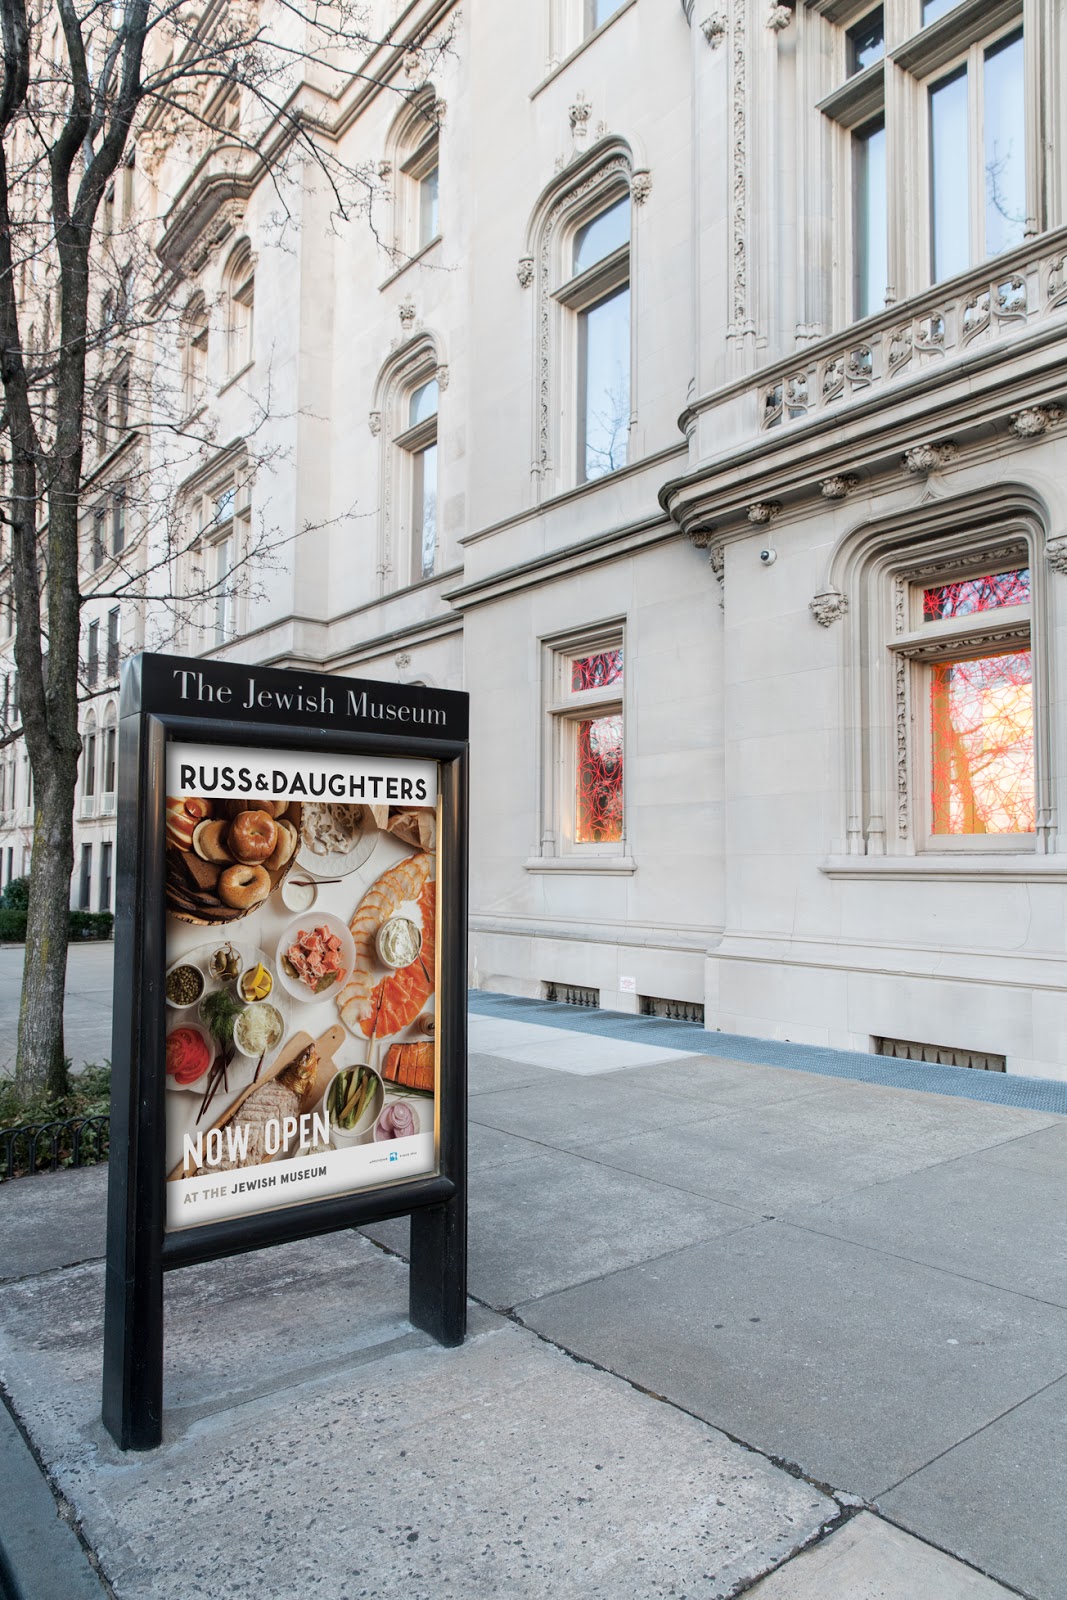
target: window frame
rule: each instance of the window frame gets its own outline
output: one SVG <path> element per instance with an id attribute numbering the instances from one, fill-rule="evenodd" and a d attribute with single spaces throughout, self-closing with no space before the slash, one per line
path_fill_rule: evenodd
<path id="1" fill-rule="evenodd" d="M 633 870 L 628 831 L 628 770 L 627 747 L 631 720 L 627 712 L 627 653 L 625 620 L 617 619 L 542 641 L 545 748 L 542 795 L 541 862 L 552 861 L 578 869 L 584 866 Z M 622 820 L 619 840 L 586 843 L 577 839 L 577 785 L 578 731 L 581 721 L 616 715 L 622 717 Z M 570 688 L 569 679 L 574 660 L 619 649 L 623 654 L 622 682 L 582 691 Z M 537 860 L 527 865 L 537 868 Z"/>
<path id="2" fill-rule="evenodd" d="M 624 186 L 617 181 L 596 187 L 584 201 L 567 213 L 559 237 L 551 299 L 556 308 L 560 360 L 562 429 L 559 452 L 565 482 L 579 487 L 611 477 L 633 461 L 636 412 L 634 392 L 635 356 L 635 306 L 632 274 L 634 207 L 628 181 Z M 583 331 L 588 329 L 588 315 L 624 291 L 629 293 L 627 355 L 628 416 L 625 430 L 626 460 L 602 473 L 590 477 L 586 471 L 588 400 L 583 401 L 584 386 Z M 573 272 L 573 253 L 576 239 L 583 229 L 624 201 L 629 209 L 628 240 L 579 273 Z"/>
<path id="3" fill-rule="evenodd" d="M 254 363 L 254 348 L 255 260 L 248 239 L 239 242 L 232 251 L 224 272 L 225 348 L 226 380 L 231 381 Z"/>
<path id="4" fill-rule="evenodd" d="M 1022 861 L 1053 850 L 1056 774 L 1052 762 L 1049 591 L 1042 512 L 1020 490 L 1009 487 L 960 497 L 954 504 L 928 505 L 904 518 L 862 528 L 843 542 L 830 566 L 829 587 L 850 599 L 846 615 L 844 771 L 844 853 L 849 856 L 882 856 L 935 862 L 1010 856 Z M 1031 834 L 935 835 L 932 830 L 930 777 L 929 664 L 960 658 L 972 640 L 972 654 L 992 654 L 1028 633 L 1033 687 L 1035 831 Z M 936 626 L 936 635 L 913 621 L 912 598 L 916 586 L 927 587 L 1026 565 L 1031 573 L 1031 598 L 1028 618 L 1011 607 Z"/>
<path id="5" fill-rule="evenodd" d="M 832 300 L 832 326 L 842 330 L 860 321 L 855 291 L 857 266 L 855 137 L 881 117 L 885 120 L 886 160 L 887 306 L 991 264 L 1020 246 L 1012 245 L 988 257 L 985 253 L 984 125 L 975 102 L 984 94 L 984 54 L 1021 29 L 1023 47 L 1024 145 L 1026 212 L 1022 239 L 1029 239 L 1045 227 L 1045 184 L 1052 179 L 1051 159 L 1042 141 L 1043 107 L 1054 66 L 1050 52 L 1040 53 L 1042 0 L 965 0 L 923 27 L 919 0 L 884 6 L 884 59 L 849 75 L 849 33 L 877 8 L 866 0 L 831 5 L 820 4 L 813 25 L 833 28 L 826 60 L 834 87 L 816 104 L 831 129 L 833 191 L 842 200 L 832 207 L 837 263 Z M 968 72 L 968 265 L 942 278 L 934 278 L 930 91 L 963 65 Z M 863 316 L 879 315 L 884 308 L 875 306 Z"/>
<path id="6" fill-rule="evenodd" d="M 228 545 L 230 553 L 224 578 L 228 579 L 241 569 L 251 547 L 251 483 L 245 462 L 241 461 L 201 481 L 201 486 L 189 491 L 189 515 L 196 529 L 188 556 L 193 566 L 200 566 L 203 575 L 189 585 L 197 599 L 190 625 L 198 633 L 201 649 L 222 649 L 239 637 L 244 624 L 240 583 L 227 583 L 220 589 L 219 562 L 221 550 Z"/>

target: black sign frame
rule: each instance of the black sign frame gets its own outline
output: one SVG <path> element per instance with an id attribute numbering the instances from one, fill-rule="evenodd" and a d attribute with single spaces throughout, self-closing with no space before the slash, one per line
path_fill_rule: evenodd
<path id="1" fill-rule="evenodd" d="M 467 940 L 468 696 L 460 693 L 278 669 L 144 654 L 125 663 L 120 697 L 114 1001 L 102 1416 L 120 1449 L 147 1450 L 161 1443 L 163 1418 L 163 1275 L 166 1271 L 393 1217 L 411 1215 L 409 1314 L 412 1323 L 446 1346 L 462 1344 L 466 1329 L 467 1141 Z M 166 1232 L 164 973 L 166 964 L 165 845 L 166 747 L 174 738 L 196 743 L 435 760 L 440 774 L 439 876 L 445 888 L 439 912 L 439 1173 L 175 1231 Z M 347 695 L 352 689 L 363 708 L 382 715 L 344 720 L 322 715 L 328 699 Z M 298 695 L 304 707 L 315 701 L 316 712 L 291 722 L 277 720 L 278 694 Z M 204 700 L 204 685 L 239 690 L 237 716 L 230 714 L 234 696 Z M 426 725 L 446 730 L 447 737 L 408 731 Z M 243 701 L 257 692 L 269 701 L 250 710 Z M 197 697 L 179 693 L 193 673 Z"/>

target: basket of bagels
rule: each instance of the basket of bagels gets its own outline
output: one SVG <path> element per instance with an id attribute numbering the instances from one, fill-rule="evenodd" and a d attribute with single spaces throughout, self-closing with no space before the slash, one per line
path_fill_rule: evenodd
<path id="1" fill-rule="evenodd" d="M 262 905 L 290 871 L 300 843 L 301 806 L 300 802 L 264 800 L 227 800 L 187 796 L 166 798 L 166 900 L 169 913 L 188 923 L 210 926 L 240 920 Z"/>

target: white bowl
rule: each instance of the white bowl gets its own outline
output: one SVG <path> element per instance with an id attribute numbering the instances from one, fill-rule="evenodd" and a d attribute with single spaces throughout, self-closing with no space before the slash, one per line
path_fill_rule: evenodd
<path id="1" fill-rule="evenodd" d="M 421 1132 L 420 1108 L 410 1100 L 404 1099 L 397 1099 L 389 1104 L 403 1104 L 411 1111 L 414 1122 L 413 1135 Z M 374 1142 L 388 1143 L 393 1142 L 398 1136 L 384 1134 L 379 1128 L 378 1124 L 388 1107 L 383 1106 L 375 1122 L 373 1133 Z"/>
<path id="2" fill-rule="evenodd" d="M 322 1109 L 329 1122 L 331 1142 L 335 1148 L 346 1148 L 369 1141 L 374 1125 L 384 1106 L 385 1092 L 384 1084 L 379 1074 L 371 1068 L 365 1068 L 371 1072 L 376 1081 L 368 1103 L 351 1129 L 340 1128 L 334 1121 L 329 1102 L 334 1084 L 343 1072 L 360 1069 L 361 1063 L 354 1063 L 349 1067 L 342 1068 L 330 1079 L 322 1100 Z"/>
<path id="3" fill-rule="evenodd" d="M 205 993 L 207 985 L 206 974 L 198 963 L 187 958 L 179 958 L 167 970 L 165 977 L 164 994 L 166 1006 L 177 1011 L 187 1010 L 199 1004 Z M 200 981 L 200 988 L 196 998 L 183 1004 L 170 999 L 166 991 L 166 982 L 172 973 L 183 967 L 188 967 L 197 973 Z"/>
<path id="4" fill-rule="evenodd" d="M 282 1013 L 268 998 L 262 1001 L 246 1003 L 245 1009 L 234 1021 L 234 1045 L 239 1053 L 252 1059 L 258 1059 L 261 1054 L 266 1055 L 277 1048 L 284 1036 L 285 1022 Z M 264 1007 L 269 1007 L 278 1019 L 279 1025 L 277 1038 L 262 1051 L 248 1048 L 242 1043 L 240 1036 L 240 1025 L 243 1019 Z"/>
<path id="5" fill-rule="evenodd" d="M 303 1003 L 312 1003 L 333 997 L 350 977 L 355 963 L 355 946 L 349 927 L 339 918 L 329 913 L 312 911 L 289 923 L 278 941 L 275 964 L 278 980 L 292 997 Z M 295 942 L 300 932 L 323 926 L 341 939 L 341 963 L 344 969 L 344 976 L 317 992 L 310 989 L 303 980 L 286 970 L 286 952 Z"/>
<path id="6" fill-rule="evenodd" d="M 281 888 L 281 899 L 288 909 L 306 916 L 310 913 L 316 902 L 318 895 L 318 885 L 305 878 L 301 878 L 298 883 L 287 877 L 283 882 Z M 309 896 L 305 905 L 298 904 L 294 898 L 299 895 Z"/>

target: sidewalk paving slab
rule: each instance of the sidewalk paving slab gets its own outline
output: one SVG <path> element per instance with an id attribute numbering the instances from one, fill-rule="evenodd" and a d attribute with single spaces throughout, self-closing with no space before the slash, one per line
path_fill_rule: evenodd
<path id="1" fill-rule="evenodd" d="M 1062 1374 L 1067 1366 L 1067 1312 L 779 1222 L 769 1222 L 517 1307 L 519 1318 L 555 1343 L 627 1376 L 780 1460 L 797 1464 L 809 1477 L 870 1500 Z M 1062 1475 L 1059 1461 L 1033 1464 L 1033 1473 Z"/>
<path id="2" fill-rule="evenodd" d="M 164 1444 L 158 1451 L 121 1457 L 98 1423 L 102 1267 L 82 1267 L 11 1285 L 0 1313 L 0 1370 L 120 1600 L 231 1600 L 268 1594 L 275 1600 L 500 1600 L 700 1596 L 724 1598 L 801 1546 L 840 1514 L 834 1501 L 690 1417 L 564 1355 L 526 1331 L 475 1308 L 470 1338 L 459 1350 L 443 1350 L 404 1323 L 405 1268 L 349 1233 L 194 1269 L 168 1278 L 167 1412 Z"/>
<path id="3" fill-rule="evenodd" d="M 0 1561 L 0 1594 L 7 1600 L 104 1600 L 105 1592 L 71 1525 L 60 1516 L 58 1504 L 19 1430 L 5 1407 L 0 1403 L 0 1507 L 4 1508 Z"/>
<path id="4" fill-rule="evenodd" d="M 885 1513 L 938 1545 L 949 1547 L 984 1570 L 1007 1575 L 1024 1592 L 1052 1600 L 1067 1600 L 1067 1518 L 1064 1511 L 1064 1481 L 1067 1468 L 1067 1380 L 1066 1376 L 932 1462 L 879 1500 Z"/>
<path id="5" fill-rule="evenodd" d="M 747 1591 L 745 1600 L 1010 1600 L 1012 1591 L 866 1511 Z"/>

